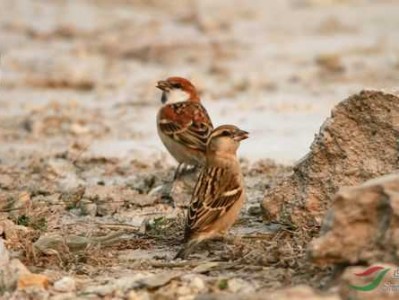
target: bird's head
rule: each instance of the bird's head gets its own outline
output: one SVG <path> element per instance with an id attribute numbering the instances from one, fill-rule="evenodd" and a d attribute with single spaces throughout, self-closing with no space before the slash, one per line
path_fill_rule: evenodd
<path id="1" fill-rule="evenodd" d="M 180 77 L 170 77 L 165 80 L 158 81 L 157 85 L 156 87 L 162 90 L 162 95 L 161 102 L 164 104 L 168 104 L 187 101 L 199 102 L 200 100 L 196 89 L 192 83 L 188 80 L 184 78 Z"/>
<path id="2" fill-rule="evenodd" d="M 233 125 L 223 125 L 214 129 L 210 135 L 208 139 L 207 148 L 208 153 L 212 153 L 219 152 L 217 153 L 235 154 L 238 148 L 241 141 L 249 137 L 249 133 Z"/>

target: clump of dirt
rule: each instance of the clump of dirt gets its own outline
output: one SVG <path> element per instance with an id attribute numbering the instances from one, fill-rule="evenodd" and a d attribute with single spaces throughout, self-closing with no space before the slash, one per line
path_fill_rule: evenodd
<path id="1" fill-rule="evenodd" d="M 333 110 L 330 118 L 325 121 L 311 146 L 311 151 L 298 163 L 294 167 L 292 173 L 274 184 L 266 193 L 263 203 L 264 212 L 267 219 L 297 226 L 310 225 L 319 225 L 334 195 L 341 186 L 352 186 L 363 182 L 369 179 L 390 173 L 399 168 L 398 150 L 399 130 L 399 99 L 396 95 L 375 91 L 364 91 L 359 94 L 352 96 L 338 104 Z"/>

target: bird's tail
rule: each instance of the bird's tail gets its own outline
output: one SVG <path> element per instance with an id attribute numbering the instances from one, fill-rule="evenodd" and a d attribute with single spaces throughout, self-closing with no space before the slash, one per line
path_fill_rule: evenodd
<path id="1" fill-rule="evenodd" d="M 197 245 L 198 245 L 199 241 L 193 240 L 191 240 L 182 247 L 182 249 L 180 249 L 174 258 L 175 259 L 179 258 L 184 259 L 186 259 L 192 252 Z"/>

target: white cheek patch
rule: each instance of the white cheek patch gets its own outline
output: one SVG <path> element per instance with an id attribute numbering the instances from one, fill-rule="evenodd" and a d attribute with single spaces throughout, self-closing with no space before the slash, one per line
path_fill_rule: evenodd
<path id="1" fill-rule="evenodd" d="M 184 102 L 184 101 L 188 100 L 190 95 L 186 92 L 180 89 L 171 89 L 167 94 L 167 101 L 166 103 L 168 104 L 180 102 Z"/>

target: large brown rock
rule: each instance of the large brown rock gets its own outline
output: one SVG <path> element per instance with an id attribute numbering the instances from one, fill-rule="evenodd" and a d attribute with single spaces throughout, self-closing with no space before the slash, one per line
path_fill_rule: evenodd
<path id="1" fill-rule="evenodd" d="M 371 265 L 378 262 L 395 263 L 399 260 L 399 174 L 394 174 L 371 180 L 357 187 L 349 188 L 343 188 L 336 196 L 322 226 L 320 237 L 312 241 L 310 245 L 310 252 L 312 260 L 319 265 L 338 264 L 366 264 Z"/>
<path id="2" fill-rule="evenodd" d="M 299 226 L 320 224 L 326 210 L 335 194 L 341 186 L 353 186 L 375 177 L 391 173 L 399 167 L 398 151 L 399 129 L 399 99 L 396 95 L 375 91 L 363 91 L 360 93 L 352 96 L 338 104 L 332 111 L 331 116 L 325 121 L 311 146 L 311 151 L 299 162 L 295 166 L 292 174 L 287 175 L 273 185 L 266 192 L 263 205 L 266 220 L 275 221 L 294 224 Z"/>

